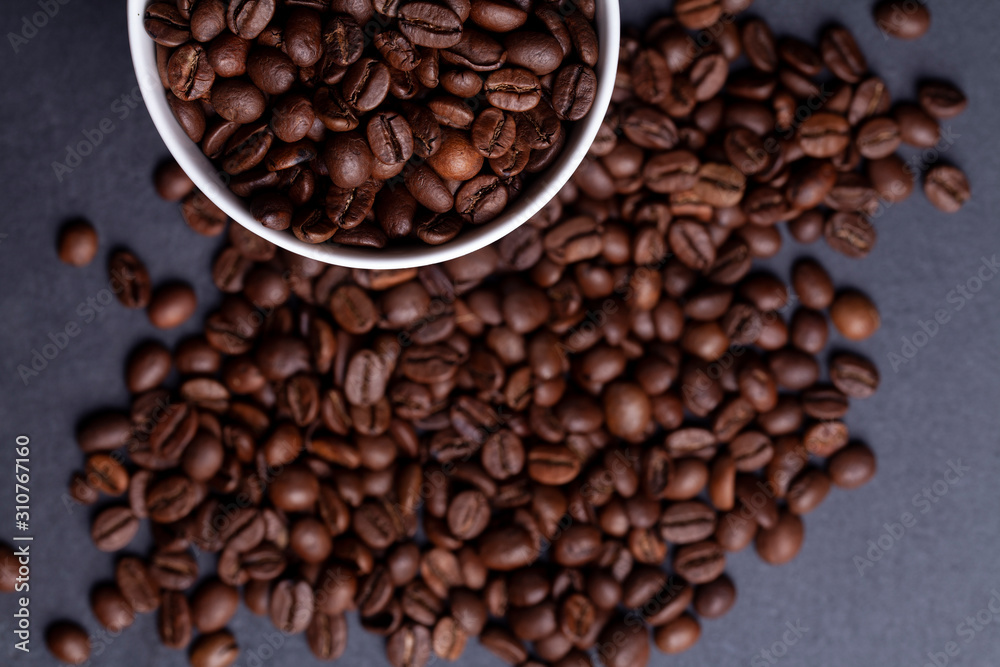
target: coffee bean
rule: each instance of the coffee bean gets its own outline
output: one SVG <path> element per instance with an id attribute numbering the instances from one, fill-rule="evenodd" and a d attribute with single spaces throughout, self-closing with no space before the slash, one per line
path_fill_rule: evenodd
<path id="1" fill-rule="evenodd" d="M 828 472 L 833 483 L 840 487 L 850 489 L 857 488 L 865 484 L 874 476 L 876 469 L 876 462 L 873 454 L 868 447 L 860 443 L 851 443 L 838 451 L 831 457 L 828 463 Z"/>
<path id="2" fill-rule="evenodd" d="M 145 265 L 133 254 L 126 250 L 118 250 L 112 254 L 108 266 L 108 270 L 110 277 L 110 283 L 119 301 L 127 308 L 145 308 L 150 302 L 152 291 L 151 281 Z"/>
<path id="3" fill-rule="evenodd" d="M 335 660 L 342 655 L 347 645 L 347 624 L 343 614 L 329 615 L 317 611 L 313 617 L 306 631 L 307 640 L 311 651 L 318 659 L 330 661 Z"/>
<path id="4" fill-rule="evenodd" d="M 103 584 L 96 587 L 91 594 L 91 608 L 95 617 L 102 626 L 111 632 L 117 633 L 132 625 L 134 621 L 134 611 L 129 605 L 116 586 L 112 584 Z"/>
<path id="5" fill-rule="evenodd" d="M 64 663 L 74 665 L 84 664 L 89 658 L 91 651 L 91 642 L 85 630 L 76 623 L 64 621 L 51 624 L 46 631 L 46 646 L 55 658 Z"/>
<path id="6" fill-rule="evenodd" d="M 930 26 L 930 13 L 925 5 L 918 2 L 906 3 L 895 0 L 884 0 L 874 8 L 874 16 L 876 25 L 883 34 L 900 39 L 912 40 L 922 37 L 928 30 Z"/>
<path id="7" fill-rule="evenodd" d="M 697 643 L 701 633 L 700 624 L 693 615 L 685 613 L 676 619 L 657 628 L 654 633 L 654 640 L 658 649 L 667 654 L 677 654 L 687 651 Z"/>
<path id="8" fill-rule="evenodd" d="M 874 227 L 864 216 L 855 213 L 839 212 L 832 215 L 824 225 L 824 238 L 830 247 L 844 255 L 855 258 L 865 257 L 871 252 L 876 240 L 876 233 Z"/>
<path id="9" fill-rule="evenodd" d="M 98 246 L 98 237 L 95 229 L 90 223 L 83 220 L 77 220 L 64 225 L 60 231 L 58 252 L 60 260 L 69 265 L 79 267 L 88 265 L 93 259 L 97 252 Z"/>
<path id="10" fill-rule="evenodd" d="M 798 132 L 798 143 L 801 148 L 808 156 L 818 158 L 829 158 L 838 154 L 846 148 L 850 140 L 850 129 L 847 120 L 842 116 L 830 113 L 820 112 L 811 116 L 800 125 Z"/>
<path id="11" fill-rule="evenodd" d="M 830 379 L 838 389 L 853 398 L 866 398 L 872 396 L 879 385 L 879 374 L 877 369 L 871 361 L 857 355 L 849 353 L 841 353 L 834 356 L 830 362 Z"/>
<path id="12" fill-rule="evenodd" d="M 762 530 L 757 533 L 755 544 L 758 555 L 767 563 L 773 565 L 779 565 L 787 563 L 797 555 L 801 547 L 804 536 L 804 524 L 798 516 L 784 511 L 780 516 L 774 527 Z"/>
<path id="13" fill-rule="evenodd" d="M 139 522 L 127 507 L 113 506 L 102 511 L 94 518 L 91 529 L 91 537 L 96 547 L 103 551 L 117 551 L 128 545 L 135 536 L 139 528 Z"/>
<path id="14" fill-rule="evenodd" d="M 287 634 L 296 634 L 306 631 L 312 619 L 313 609 L 313 591 L 307 582 L 286 579 L 278 583 L 272 591 L 270 602 L 270 617 L 276 628 Z"/>
<path id="15" fill-rule="evenodd" d="M 971 189 L 965 174 L 958 169 L 949 165 L 938 165 L 933 167 L 925 174 L 924 191 L 929 201 L 938 209 L 947 213 L 954 213 L 960 210 L 971 197 Z"/>
<path id="16" fill-rule="evenodd" d="M 183 17 L 177 7 L 176 3 L 162 2 L 156 2 L 147 7 L 144 16 L 144 27 L 147 33 L 158 44 L 169 47 L 176 47 L 188 41 L 191 36 L 189 21 Z"/>
<path id="17" fill-rule="evenodd" d="M 935 145 L 940 139 L 941 130 L 936 120 L 921 107 L 914 104 L 900 104 L 893 109 L 893 116 L 899 126 L 901 140 L 910 145 L 922 148 L 928 148 Z"/>
<path id="18" fill-rule="evenodd" d="M 390 635 L 386 645 L 387 658 L 392 667 L 423 667 L 429 661 L 432 648 L 430 631 L 424 626 L 415 624 L 405 624 Z"/>
<path id="19" fill-rule="evenodd" d="M 840 26 L 834 26 L 827 29 L 822 36 L 820 44 L 820 49 L 823 60 L 829 69 L 839 78 L 849 83 L 857 83 L 867 69 L 867 62 L 853 36 L 847 29 Z"/>
<path id="20" fill-rule="evenodd" d="M 223 630 L 213 633 L 199 636 L 193 643 L 190 654 L 190 660 L 192 667 L 230 667 L 239 657 L 240 652 L 234 636 L 228 631 Z"/>
<path id="21" fill-rule="evenodd" d="M 490 74 L 485 81 L 484 88 L 487 100 L 496 107 L 504 111 L 522 112 L 533 108 L 539 101 L 541 97 L 541 88 L 537 77 L 528 70 L 521 68 L 504 68 Z"/>
<path id="22" fill-rule="evenodd" d="M 877 310 L 867 297 L 857 291 L 845 291 L 837 296 L 830 307 L 830 317 L 836 328 L 842 335 L 851 340 L 863 340 L 871 336 L 880 326 L 880 318 Z"/>
<path id="23" fill-rule="evenodd" d="M 553 86 L 552 99 L 552 105 L 558 117 L 563 120 L 574 121 L 582 119 L 591 109 L 596 93 L 597 83 L 595 74 L 591 68 L 580 65 L 570 65 L 559 70 Z"/>
<path id="24" fill-rule="evenodd" d="M 920 85 L 918 92 L 919 105 L 930 115 L 935 118 L 941 120 L 953 118 L 962 113 L 968 105 L 968 101 L 964 93 L 952 84 L 944 81 L 926 81 Z"/>

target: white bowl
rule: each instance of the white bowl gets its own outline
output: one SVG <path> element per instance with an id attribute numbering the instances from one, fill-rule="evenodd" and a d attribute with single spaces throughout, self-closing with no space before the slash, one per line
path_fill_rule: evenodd
<path id="1" fill-rule="evenodd" d="M 439 245 L 375 248 L 352 247 L 332 243 L 310 244 L 299 240 L 291 232 L 268 229 L 253 218 L 245 201 L 231 192 L 220 178 L 218 170 L 181 128 L 169 107 L 157 71 L 154 42 L 144 30 L 143 15 L 149 0 L 127 0 L 130 49 L 139 87 L 154 124 L 171 154 L 200 190 L 237 223 L 280 247 L 303 256 L 324 262 L 352 268 L 389 269 L 416 267 L 447 261 L 477 250 L 505 236 L 529 219 L 557 194 L 584 158 L 597 133 L 609 105 L 615 81 L 619 54 L 620 21 L 618 0 L 596 0 L 596 25 L 600 45 L 599 60 L 596 67 L 597 91 L 592 108 L 585 118 L 574 124 L 562 153 L 544 173 L 528 175 L 528 188 L 494 220 L 478 226 L 467 224 L 453 240 Z"/>

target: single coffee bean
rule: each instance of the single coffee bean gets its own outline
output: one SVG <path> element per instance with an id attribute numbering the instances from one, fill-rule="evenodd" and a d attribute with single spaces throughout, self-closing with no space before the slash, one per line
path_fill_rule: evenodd
<path id="1" fill-rule="evenodd" d="M 223 79 L 212 86 L 210 100 L 212 106 L 222 118 L 228 121 L 245 124 L 258 120 L 264 113 L 265 101 L 263 93 L 251 83 L 238 79 Z"/>
<path id="2" fill-rule="evenodd" d="M 949 165 L 938 165 L 933 167 L 925 174 L 924 191 L 929 201 L 938 209 L 947 213 L 954 213 L 960 210 L 971 197 L 971 189 L 965 174 L 958 169 Z"/>
<path id="3" fill-rule="evenodd" d="M 155 2 L 147 7 L 144 16 L 144 27 L 147 33 L 158 44 L 168 47 L 176 47 L 188 41 L 191 37 L 191 33 L 189 21 L 181 15 L 176 3 L 170 2 Z"/>
<path id="4" fill-rule="evenodd" d="M 163 592 L 162 603 L 158 617 L 158 631 L 161 643 L 168 648 L 183 649 L 190 643 L 192 630 L 192 623 L 189 604 L 185 595 L 177 591 L 168 590 Z"/>
<path id="5" fill-rule="evenodd" d="M 654 641 L 660 651 L 670 655 L 682 653 L 693 647 L 700 637 L 701 631 L 699 622 L 692 614 L 684 613 L 676 619 L 655 629 L 654 636 Z"/>
<path id="6" fill-rule="evenodd" d="M 316 611 L 306 631 L 307 642 L 314 656 L 321 660 L 330 661 L 338 659 L 343 653 L 347 645 L 347 623 L 343 614 L 329 615 Z"/>
<path id="7" fill-rule="evenodd" d="M 119 301 L 127 308 L 145 308 L 150 302 L 152 291 L 152 286 L 148 271 L 143 263 L 133 254 L 126 250 L 119 250 L 113 253 L 109 261 L 108 270 L 112 287 Z"/>
<path id="8" fill-rule="evenodd" d="M 725 566 L 725 553 L 719 545 L 711 541 L 703 541 L 690 544 L 682 545 L 674 555 L 673 568 L 681 577 L 694 584 L 705 583 L 713 580 L 723 573 Z"/>
<path id="9" fill-rule="evenodd" d="M 414 2 L 403 6 L 399 11 L 398 18 L 399 29 L 414 45 L 442 49 L 453 46 L 461 40 L 463 31 L 461 18 L 453 11 L 447 7 L 426 2 Z"/>
<path id="10" fill-rule="evenodd" d="M 694 610 L 702 617 L 712 619 L 722 618 L 736 603 L 737 594 L 735 586 L 729 577 L 724 574 L 717 579 L 697 587 L 693 600 Z"/>
<path id="11" fill-rule="evenodd" d="M 139 521 L 128 507 L 112 506 L 102 511 L 94 518 L 91 528 L 91 536 L 95 546 L 102 551 L 111 552 L 121 550 L 132 541 L 139 529 Z"/>
<path id="12" fill-rule="evenodd" d="M 899 126 L 901 139 L 904 143 L 921 148 L 928 148 L 937 144 L 940 139 L 941 131 L 940 126 L 934 118 L 918 105 L 905 103 L 896 106 L 893 111 L 893 116 Z"/>
<path id="13" fill-rule="evenodd" d="M 777 522 L 772 528 L 760 530 L 757 534 L 755 544 L 758 555 L 767 563 L 773 565 L 780 565 L 791 561 L 798 553 L 801 548 L 804 536 L 804 525 L 802 521 L 797 515 L 784 511 L 779 517 Z"/>
<path id="14" fill-rule="evenodd" d="M 570 65 L 558 70 L 552 92 L 552 106 L 559 118 L 564 120 L 575 121 L 582 119 L 591 110 L 596 94 L 597 85 L 595 72 L 588 67 L 581 65 Z"/>
<path id="15" fill-rule="evenodd" d="M 61 621 L 50 625 L 46 631 L 46 645 L 49 651 L 55 658 L 64 663 L 74 665 L 79 665 L 84 663 L 89 659 L 91 651 L 91 644 L 88 634 L 82 627 L 75 623 L 67 621 Z"/>
<path id="16" fill-rule="evenodd" d="M 900 39 L 912 40 L 922 37 L 929 29 L 931 20 L 928 8 L 920 2 L 901 2 L 897 0 L 883 0 L 874 8 L 874 16 L 876 25 L 883 34 Z"/>
<path id="17" fill-rule="evenodd" d="M 96 587 L 91 594 L 91 608 L 95 617 L 102 626 L 111 632 L 118 633 L 131 626 L 135 618 L 134 611 L 122 595 L 116 586 L 112 584 L 103 584 Z"/>
<path id="18" fill-rule="evenodd" d="M 536 106 L 541 98 L 541 88 L 538 78 L 527 69 L 519 68 L 504 68 L 491 73 L 485 81 L 484 88 L 487 100 L 494 106 L 502 110 L 516 112 L 526 111 Z"/>
<path id="19" fill-rule="evenodd" d="M 831 382 L 841 391 L 852 398 L 866 398 L 875 393 L 879 383 L 879 374 L 877 369 L 871 361 L 851 353 L 840 353 L 831 358 L 829 373 Z"/>
<path id="20" fill-rule="evenodd" d="M 77 220 L 64 225 L 60 231 L 58 250 L 59 257 L 61 261 L 71 266 L 80 267 L 88 265 L 93 259 L 97 252 L 98 246 L 98 237 L 95 229 L 89 222 L 82 220 Z"/>
<path id="21" fill-rule="evenodd" d="M 229 30 L 240 37 L 250 40 L 256 39 L 264 30 L 270 22 L 275 12 L 275 0 L 236 0 L 229 3 L 226 19 Z"/>
<path id="22" fill-rule="evenodd" d="M 960 115 L 967 107 L 968 101 L 964 93 L 952 84 L 944 81 L 928 81 L 921 84 L 918 91 L 918 98 L 920 106 L 931 116 L 940 120 L 949 119 Z"/>
<path id="23" fill-rule="evenodd" d="M 135 557 L 124 557 L 118 563 L 115 570 L 115 580 L 118 587 L 126 601 L 136 612 L 145 613 L 154 611 L 160 606 L 161 596 L 159 586 L 153 579 L 144 561 Z"/>
<path id="24" fill-rule="evenodd" d="M 867 70 L 867 62 L 853 36 L 847 29 L 840 26 L 834 26 L 827 29 L 821 37 L 820 50 L 824 62 L 837 77 L 849 83 L 857 83 Z"/>
<path id="25" fill-rule="evenodd" d="M 197 307 L 197 299 L 193 290 L 189 285 L 181 283 L 169 283 L 158 288 L 153 294 L 149 302 L 147 313 L 152 324 L 161 329 L 169 329 L 179 326 L 188 320 L 194 313 Z"/>
<path id="26" fill-rule="evenodd" d="M 829 158 L 838 154 L 846 148 L 850 140 L 850 129 L 847 119 L 842 116 L 825 112 L 821 112 L 812 115 L 800 125 L 798 132 L 798 143 L 801 148 L 808 156 L 816 158 Z"/>
<path id="27" fill-rule="evenodd" d="M 876 461 L 874 455 L 866 445 L 859 443 L 851 443 L 834 454 L 828 462 L 828 472 L 833 483 L 840 487 L 850 489 L 857 488 L 865 484 L 874 476 L 876 469 Z"/>
<path id="28" fill-rule="evenodd" d="M 830 317 L 838 331 L 846 338 L 850 340 L 863 340 L 871 336 L 880 326 L 880 319 L 877 309 L 867 297 L 856 291 L 845 291 L 837 296 L 830 307 Z"/>
<path id="29" fill-rule="evenodd" d="M 430 659 L 432 648 L 432 642 L 430 632 L 425 626 L 416 624 L 405 624 L 389 636 L 386 646 L 387 658 L 392 667 L 424 667 Z"/>
<path id="30" fill-rule="evenodd" d="M 229 667 L 239 658 L 240 652 L 234 636 L 228 630 L 222 630 L 214 633 L 199 636 L 193 643 L 190 654 L 190 660 L 192 667 Z"/>
<path id="31" fill-rule="evenodd" d="M 824 225 L 824 238 L 830 247 L 844 255 L 855 258 L 865 257 L 871 252 L 876 240 L 876 233 L 872 224 L 863 216 L 859 214 L 846 212 L 839 212 L 832 215 Z"/>

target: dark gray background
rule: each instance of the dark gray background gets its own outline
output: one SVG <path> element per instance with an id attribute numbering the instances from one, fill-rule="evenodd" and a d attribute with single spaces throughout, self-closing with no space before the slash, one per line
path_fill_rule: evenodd
<path id="1" fill-rule="evenodd" d="M 968 171 L 975 199 L 957 216 L 940 215 L 918 194 L 878 218 L 878 248 L 860 263 L 834 255 L 824 247 L 788 245 L 772 265 L 785 276 L 790 260 L 803 254 L 817 254 L 841 285 L 862 286 L 880 306 L 884 325 L 878 336 L 856 347 L 879 362 L 884 380 L 877 397 L 857 404 L 848 417 L 852 432 L 875 447 L 880 471 L 873 484 L 854 492 L 835 490 L 821 508 L 807 518 L 807 541 L 797 560 L 780 569 L 763 565 L 750 550 L 731 558 L 729 569 L 739 588 L 739 603 L 725 619 L 704 622 L 702 640 L 693 651 L 672 660 L 653 650 L 653 664 L 702 665 L 765 665 L 763 651 L 778 642 L 778 665 L 903 665 L 921 667 L 954 640 L 959 653 L 949 664 L 995 666 L 1000 658 L 1000 623 L 966 624 L 999 592 L 1000 396 L 1000 279 L 989 281 L 959 309 L 948 300 L 951 289 L 975 276 L 983 261 L 1000 253 L 997 213 L 1000 160 L 997 138 L 1000 97 L 1000 4 L 992 0 L 934 1 L 930 35 L 915 43 L 885 40 L 870 19 L 870 0 L 758 0 L 752 10 L 768 19 L 777 32 L 813 37 L 825 22 L 837 20 L 853 28 L 875 71 L 888 80 L 895 99 L 912 97 L 920 76 L 953 78 L 971 97 L 970 111 L 948 124 L 955 138 L 944 157 Z M 145 259 L 156 281 L 178 277 L 195 283 L 204 311 L 216 297 L 207 268 L 218 242 L 188 232 L 174 207 L 155 198 L 149 170 L 166 152 L 141 104 L 125 113 L 120 98 L 137 94 L 127 46 L 123 1 L 63 0 L 55 17 L 15 53 L 6 35 L 0 45 L 0 135 L 2 139 L 0 241 L 0 539 L 9 540 L 13 530 L 13 445 L 18 433 L 32 438 L 32 651 L 29 657 L 13 650 L 12 597 L 0 598 L 0 664 L 49 664 L 53 660 L 43 651 L 43 627 L 57 617 L 73 617 L 97 631 L 86 600 L 91 583 L 112 576 L 112 559 L 89 545 L 87 510 L 67 508 L 62 501 L 67 478 L 82 462 L 71 435 L 77 418 L 98 407 L 124 405 L 128 397 L 121 381 L 124 355 L 138 340 L 157 335 L 142 314 L 113 304 L 88 324 L 78 307 L 107 287 L 103 268 L 109 248 L 125 243 Z M 156 646 L 153 617 L 147 615 L 92 662 L 111 665 L 183 665 L 185 656 Z M 81 271 L 58 263 L 54 247 L 57 227 L 74 215 L 91 219 L 101 234 L 99 260 Z M 15 370 L 71 321 L 82 330 L 26 387 Z M 52 166 L 107 117 L 114 127 L 81 165 L 58 181 Z M 942 308 L 953 317 L 912 360 L 894 371 L 888 359 Z M 917 520 L 862 577 L 854 561 L 905 511 Z M 381 639 L 360 632 L 354 619 L 345 664 L 386 665 Z M 259 652 L 273 628 L 242 610 L 233 624 L 244 649 Z M 39 11 L 38 0 L 5 0 L 0 5 L 0 34 L 21 31 L 24 17 Z M 292 637 L 265 664 L 312 664 L 302 637 Z M 669 4 L 626 1 L 625 21 L 640 22 Z M 914 498 L 935 483 L 946 492 L 922 514 Z M 500 664 L 478 646 L 470 646 L 461 664 Z M 970 467 L 953 485 L 943 481 L 950 461 Z M 793 645 L 782 645 L 787 622 L 805 629 Z M 165 337 L 170 342 L 197 329 L 199 317 Z M 248 653 L 238 664 L 256 664 Z"/>

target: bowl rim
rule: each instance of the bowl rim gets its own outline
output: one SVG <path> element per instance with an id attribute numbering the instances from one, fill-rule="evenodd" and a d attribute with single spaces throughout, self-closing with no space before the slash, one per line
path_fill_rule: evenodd
<path id="1" fill-rule="evenodd" d="M 150 0 L 127 0 L 129 44 L 133 65 L 143 99 L 156 129 L 172 156 L 202 192 L 234 221 L 255 234 L 290 252 L 325 263 L 360 269 L 395 269 L 414 268 L 443 262 L 469 254 L 498 240 L 522 225 L 555 197 L 583 160 L 596 137 L 610 104 L 617 74 L 620 39 L 620 9 L 618 0 L 596 0 L 595 22 L 600 46 L 598 62 L 594 70 L 597 77 L 597 90 L 592 108 L 585 117 L 575 124 L 563 150 L 552 165 L 543 172 L 533 175 L 533 181 L 503 213 L 492 221 L 473 227 L 467 224 L 455 239 L 439 245 L 375 248 L 352 247 L 329 243 L 309 244 L 297 238 L 287 230 L 279 231 L 264 227 L 252 217 L 245 202 L 230 191 L 221 180 L 219 171 L 180 127 L 168 105 L 156 66 L 155 43 L 145 31 L 143 18 Z"/>

